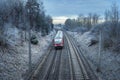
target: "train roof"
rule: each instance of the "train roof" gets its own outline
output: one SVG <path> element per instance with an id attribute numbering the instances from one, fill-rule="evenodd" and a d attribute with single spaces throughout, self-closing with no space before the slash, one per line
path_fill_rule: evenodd
<path id="1" fill-rule="evenodd" d="M 63 36 L 63 32 L 60 30 L 59 30 L 56 35 L 55 38 L 62 38 Z"/>

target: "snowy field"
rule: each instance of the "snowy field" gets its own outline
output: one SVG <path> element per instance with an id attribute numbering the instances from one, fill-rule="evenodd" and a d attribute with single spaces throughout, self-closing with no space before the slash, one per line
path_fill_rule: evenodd
<path id="1" fill-rule="evenodd" d="M 99 52 L 98 48 L 99 50 L 98 46 L 98 43 L 92 46 L 89 46 L 89 45 L 91 41 L 91 40 L 95 40 L 99 42 L 98 40 L 98 36 L 96 36 L 90 33 L 91 32 L 86 32 L 82 35 L 81 33 L 75 32 L 67 32 L 74 37 L 77 41 L 78 42 L 78 46 L 82 48 L 85 56 L 86 56 L 93 69 L 99 77 L 100 79 L 101 80 L 120 80 L 120 54 L 117 53 L 119 52 L 114 52 L 109 49 L 105 50 L 102 50 L 101 55 L 101 65 L 100 63 L 101 72 L 97 73 L 96 71 L 98 62 L 98 50 Z"/>
<path id="2" fill-rule="evenodd" d="M 0 67 L 1 65 L 0 70 L 0 80 L 23 80 L 23 78 L 25 74 L 28 70 L 28 60 L 29 56 L 28 53 L 29 55 L 28 50 L 28 39 L 27 41 L 23 41 L 23 45 L 21 45 L 20 34 L 19 30 L 16 28 L 14 28 L 14 29 L 10 27 L 10 28 L 7 28 L 8 30 L 7 34 L 9 34 L 8 36 L 10 44 L 14 46 L 15 47 L 13 47 L 15 51 L 12 51 L 12 50 L 9 52 L 4 53 L 0 52 Z M 54 38 L 55 32 L 54 30 L 53 32 L 52 32 L 48 35 L 44 37 L 41 37 L 39 32 L 37 35 L 37 37 L 39 41 L 39 44 L 38 45 L 34 45 L 30 46 L 32 47 L 32 64 L 36 64 L 40 58 L 45 52 L 45 50 L 46 52 L 49 45 L 52 41 L 53 36 Z M 8 25 L 10 26 L 10 24 Z"/>

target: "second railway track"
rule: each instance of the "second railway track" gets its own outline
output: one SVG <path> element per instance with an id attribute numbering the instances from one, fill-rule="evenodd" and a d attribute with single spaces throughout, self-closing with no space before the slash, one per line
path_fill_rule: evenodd
<path id="1" fill-rule="evenodd" d="M 74 75 L 73 73 L 74 80 L 89 80 L 89 78 L 86 70 L 80 56 L 79 57 L 79 53 L 78 53 L 76 48 L 72 41 L 72 39 L 68 36 L 70 35 L 65 34 L 66 36 L 69 47 L 71 57 L 73 65 L 74 71 Z"/>
<path id="2" fill-rule="evenodd" d="M 87 77 L 89 77 L 89 80 L 100 80 L 98 78 L 91 67 L 88 61 L 84 55 L 85 55 L 85 52 L 83 48 L 82 49 L 80 45 L 78 49 L 77 43 L 78 44 L 76 40 L 73 38 L 72 37 L 72 36 L 66 33 L 66 34 L 69 38 L 69 39 L 71 42 L 74 48 L 74 50 L 75 48 L 77 53 L 78 53 L 79 58 L 81 58 L 82 63 L 85 70 L 87 74 L 86 78 Z M 85 80 L 87 79 L 82 79 Z M 85 77 L 85 76 L 84 75 L 84 77 Z"/>

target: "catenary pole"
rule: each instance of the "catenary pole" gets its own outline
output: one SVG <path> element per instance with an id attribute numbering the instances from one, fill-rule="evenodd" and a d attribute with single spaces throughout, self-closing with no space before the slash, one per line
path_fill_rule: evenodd
<path id="1" fill-rule="evenodd" d="M 102 45 L 102 30 L 100 30 L 99 33 L 99 48 L 98 59 L 97 72 L 100 72 L 101 61 L 101 57 Z"/>
<path id="2" fill-rule="evenodd" d="M 28 15 L 29 19 L 29 21 L 30 25 L 28 30 L 29 38 L 29 43 L 28 47 L 29 51 L 29 71 L 30 73 L 32 69 L 32 65 L 31 54 L 31 32 L 32 22 L 31 24 L 32 17 L 32 13 L 31 9 L 32 11 L 31 6 L 32 6 L 31 3 L 32 5 L 32 0 L 28 0 L 27 5 L 28 13 L 29 17 Z"/>

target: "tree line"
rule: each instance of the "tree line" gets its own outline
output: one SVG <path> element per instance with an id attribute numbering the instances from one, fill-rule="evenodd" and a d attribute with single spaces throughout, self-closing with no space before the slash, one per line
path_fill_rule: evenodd
<path id="1" fill-rule="evenodd" d="M 97 24 L 100 16 L 99 15 L 95 13 L 95 14 L 90 13 L 86 16 L 85 16 L 82 14 L 81 14 L 76 18 L 78 19 L 67 19 L 65 22 L 66 27 L 74 27 L 72 28 L 77 27 L 84 27 L 91 28 L 92 26 Z"/>

